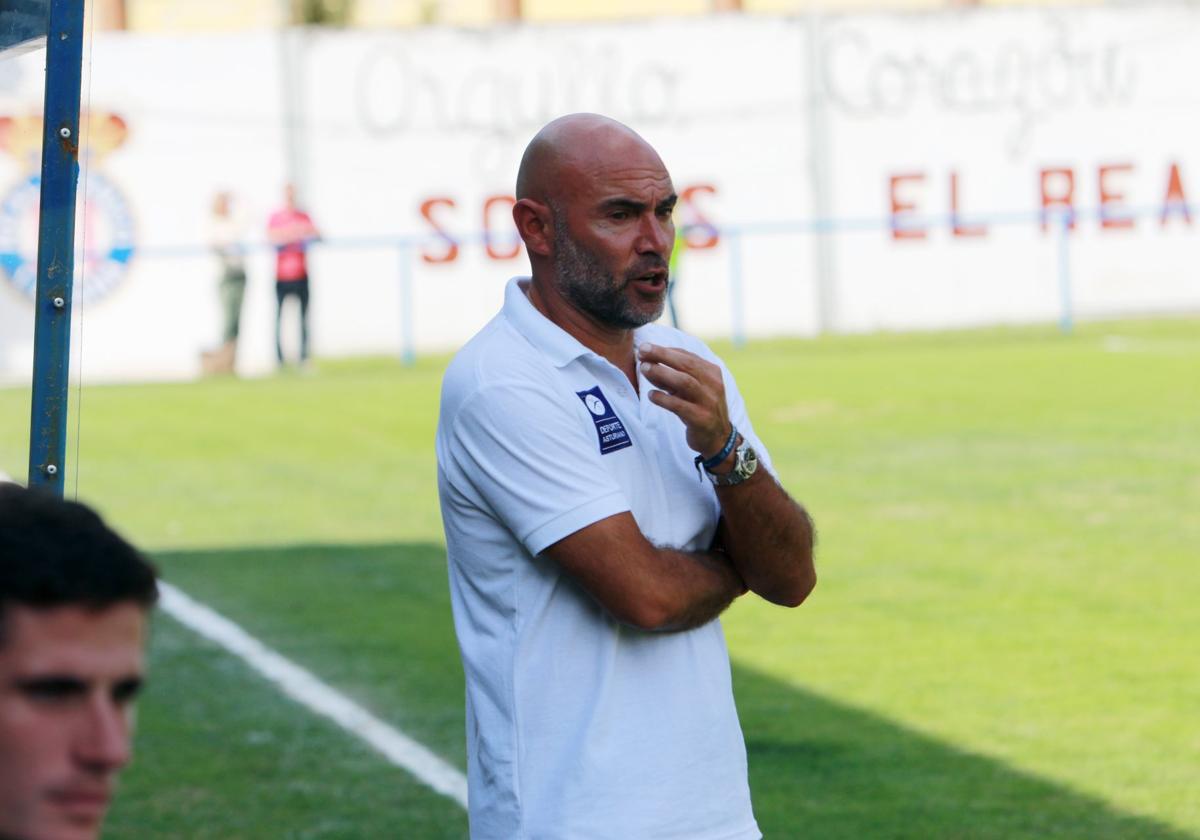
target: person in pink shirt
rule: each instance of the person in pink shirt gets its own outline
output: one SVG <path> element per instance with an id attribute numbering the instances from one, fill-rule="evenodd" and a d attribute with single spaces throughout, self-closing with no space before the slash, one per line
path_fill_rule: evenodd
<path id="1" fill-rule="evenodd" d="M 285 299 L 290 296 L 296 296 L 300 309 L 300 365 L 307 364 L 309 350 L 308 325 L 309 282 L 307 264 L 307 248 L 309 243 L 318 240 L 320 235 L 310 216 L 297 207 L 294 185 L 288 184 L 285 188 L 285 205 L 270 216 L 268 224 L 268 240 L 276 249 L 276 290 L 277 302 L 276 325 L 276 345 L 278 362 L 282 365 L 284 361 L 281 337 L 281 317 Z"/>

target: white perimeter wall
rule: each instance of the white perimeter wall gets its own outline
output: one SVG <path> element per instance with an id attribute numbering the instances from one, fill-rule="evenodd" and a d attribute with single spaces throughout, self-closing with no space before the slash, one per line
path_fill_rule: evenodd
<path id="1" fill-rule="evenodd" d="M 681 222 L 706 220 L 721 230 L 716 245 L 684 255 L 677 299 L 683 327 L 703 335 L 787 335 L 1057 320 L 1066 275 L 1074 317 L 1200 310 L 1196 219 L 1179 202 L 1200 192 L 1200 10 L 1181 4 L 1106 9 L 949 11 L 918 15 L 791 18 L 731 17 L 618 24 L 359 32 L 264 33 L 180 37 L 98 34 L 90 60 L 90 110 L 122 118 L 128 134 L 119 146 L 104 146 L 95 127 L 79 196 L 87 195 L 88 258 L 77 305 L 74 371 L 94 380 L 196 376 L 199 353 L 218 339 L 217 266 L 205 248 L 209 205 L 218 187 L 236 191 L 250 220 L 253 241 L 239 368 L 246 374 L 272 369 L 274 310 L 271 255 L 262 245 L 262 228 L 294 158 L 307 204 L 327 240 L 313 250 L 313 344 L 318 356 L 455 348 L 497 310 L 506 277 L 527 270 L 523 253 L 509 258 L 508 200 L 521 150 L 540 124 L 564 112 L 595 109 L 630 123 L 658 147 L 684 197 Z M 0 130 L 0 250 L 34 256 L 35 222 L 19 191 L 38 163 Z M 0 277 L 0 379 L 27 380 L 32 358 L 33 307 L 5 274 Z M 43 53 L 0 62 L 0 117 L 40 113 Z M 1038 223 L 1041 208 L 1069 196 L 1080 213 L 1070 237 Z M 107 258 L 123 224 L 112 191 L 124 198 L 135 252 L 125 272 Z M 285 132 L 284 54 L 298 67 L 297 131 Z M 460 242 L 451 261 L 432 223 Z M 485 223 L 497 238 L 490 256 L 479 239 Z"/>

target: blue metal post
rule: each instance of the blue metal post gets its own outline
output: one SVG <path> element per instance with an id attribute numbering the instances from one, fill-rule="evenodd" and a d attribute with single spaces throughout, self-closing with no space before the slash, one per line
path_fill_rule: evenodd
<path id="1" fill-rule="evenodd" d="M 746 342 L 743 305 L 743 272 L 741 246 L 741 237 L 739 232 L 730 230 L 725 233 L 728 243 L 729 273 L 730 277 L 731 315 L 732 340 L 735 347 L 743 347 Z"/>
<path id="2" fill-rule="evenodd" d="M 40 211 L 35 302 L 35 326 L 29 470 L 28 484 L 43 486 L 61 497 L 64 489 L 71 315 L 74 263 L 74 236 L 79 147 L 79 127 L 84 3 L 79 0 L 51 0 L 49 8 L 42 154 Z"/>
<path id="3" fill-rule="evenodd" d="M 1059 321 L 1060 331 L 1064 334 L 1069 334 L 1073 328 L 1073 309 L 1069 253 L 1069 248 L 1072 219 L 1072 213 L 1068 210 L 1061 214 L 1058 261 L 1059 294 L 1060 298 L 1060 317 Z"/>
<path id="4" fill-rule="evenodd" d="M 399 248 L 400 264 L 400 318 L 401 358 L 404 365 L 409 366 L 415 362 L 415 358 L 412 311 L 413 307 L 412 292 L 412 281 L 414 255 L 412 245 L 406 241 Z"/>

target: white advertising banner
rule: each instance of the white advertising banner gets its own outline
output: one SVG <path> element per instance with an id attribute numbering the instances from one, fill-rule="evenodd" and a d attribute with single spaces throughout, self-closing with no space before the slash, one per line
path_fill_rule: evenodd
<path id="1" fill-rule="evenodd" d="M 87 67 L 82 167 L 73 372 L 91 380 L 185 378 L 200 374 L 200 355 L 220 342 L 219 265 L 209 245 L 211 203 L 218 190 L 231 190 L 246 226 L 248 286 L 236 363 L 244 375 L 275 369 L 274 251 L 266 245 L 265 223 L 291 178 L 323 238 L 310 248 L 312 347 L 317 356 L 449 350 L 465 340 L 499 309 L 504 280 L 528 269 L 510 222 L 513 182 L 523 146 L 543 123 L 565 112 L 598 110 L 632 125 L 660 150 L 681 198 L 677 221 L 691 245 L 678 259 L 675 312 L 682 327 L 705 336 L 811 335 L 823 330 L 918 329 L 1200 309 L 1200 281 L 1190 267 L 1196 237 L 1188 198 L 1200 185 L 1200 115 L 1190 81 L 1200 72 L 1200 12 L 1184 4 L 1058 11 L 968 9 L 933 14 L 788 18 L 726 16 L 632 23 L 366 32 L 318 30 L 176 37 L 114 33 L 96 37 Z M 0 60 L 0 380 L 27 380 L 31 366 L 42 53 Z M 295 356 L 297 312 L 284 308 L 283 344 Z"/>
<path id="2" fill-rule="evenodd" d="M 832 20 L 822 26 L 822 67 L 831 124 L 833 213 L 837 218 L 888 217 L 894 229 L 836 238 L 838 308 L 834 325 L 838 329 L 904 328 L 1054 319 L 1066 299 L 1078 316 L 1200 309 L 1200 284 L 1187 266 L 1194 261 L 1195 234 L 1186 201 L 1200 186 L 1195 152 L 1200 139 L 1200 100 L 1186 80 L 1200 68 L 1200 13 L 1186 6 L 1138 7 L 1107 10 L 1007 11 Z M 1063 243 L 1063 222 L 1076 214 Z"/>

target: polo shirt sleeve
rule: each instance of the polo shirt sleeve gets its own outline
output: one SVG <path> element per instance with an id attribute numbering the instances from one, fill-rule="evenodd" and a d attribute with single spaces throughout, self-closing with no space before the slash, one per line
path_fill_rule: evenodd
<path id="1" fill-rule="evenodd" d="M 581 421 L 576 405 L 563 404 L 561 396 L 526 382 L 493 383 L 472 395 L 459 408 L 446 441 L 447 449 L 460 471 L 460 479 L 469 483 L 477 495 L 517 538 L 532 555 L 592 523 L 631 509 L 627 498 L 600 459 L 594 432 Z"/>

